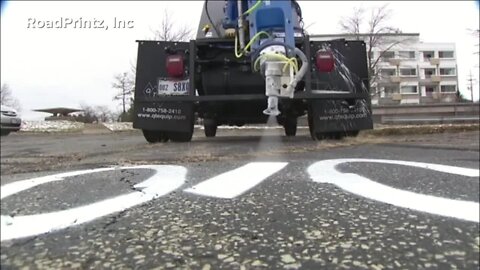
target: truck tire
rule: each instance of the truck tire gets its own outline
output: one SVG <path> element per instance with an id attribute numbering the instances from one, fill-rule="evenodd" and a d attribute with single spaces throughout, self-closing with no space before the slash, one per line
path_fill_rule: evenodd
<path id="1" fill-rule="evenodd" d="M 322 135 L 322 133 L 316 133 L 315 130 L 314 125 L 312 108 L 309 108 L 307 117 L 308 119 L 308 124 L 311 138 L 313 139 L 311 140 L 318 141 L 324 139 L 324 138 Z"/>
<path id="2" fill-rule="evenodd" d="M 345 136 L 345 132 L 315 132 L 315 130 L 313 118 L 313 112 L 312 108 L 309 108 L 308 113 L 308 122 L 310 134 L 312 139 L 316 141 L 325 140 L 325 139 L 340 140 Z"/>
<path id="3" fill-rule="evenodd" d="M 347 131 L 346 135 L 349 137 L 357 137 L 360 131 L 358 130 L 354 130 L 356 131 Z"/>
<path id="4" fill-rule="evenodd" d="M 344 138 L 345 136 L 345 132 L 331 132 L 327 134 L 326 133 L 326 137 L 329 139 L 336 140 L 340 140 Z"/>
<path id="5" fill-rule="evenodd" d="M 151 143 L 155 143 L 159 142 L 159 136 L 157 135 L 157 131 L 142 129 L 143 134 L 147 142 Z"/>
<path id="6" fill-rule="evenodd" d="M 169 132 L 168 135 L 169 139 L 174 142 L 187 142 L 191 141 L 193 135 L 193 131 L 191 132 Z"/>
<path id="7" fill-rule="evenodd" d="M 210 126 L 211 125 L 207 126 L 204 126 L 204 130 L 206 138 L 207 137 L 215 137 L 216 135 L 217 127 L 216 125 Z"/>
<path id="8" fill-rule="evenodd" d="M 163 132 L 159 131 L 161 132 L 156 132 L 158 139 L 159 142 L 168 142 L 169 138 L 167 133 L 165 132 Z"/>
<path id="9" fill-rule="evenodd" d="M 320 141 L 322 140 L 329 139 L 329 138 L 328 134 L 324 133 L 314 133 L 313 135 L 311 134 L 312 139 L 316 141 Z"/>
<path id="10" fill-rule="evenodd" d="M 211 119 L 204 119 L 204 132 L 206 137 L 215 137 L 216 135 L 217 128 L 217 124 L 216 124 L 215 120 Z"/>
<path id="11" fill-rule="evenodd" d="M 194 129 L 194 113 L 192 109 L 191 115 L 187 116 L 187 120 L 185 120 L 189 122 L 187 123 L 188 127 L 188 131 L 168 132 L 166 134 L 169 139 L 173 142 L 189 142 L 192 140 Z"/>
<path id="12" fill-rule="evenodd" d="M 285 135 L 290 137 L 291 135 L 292 137 L 296 135 L 297 127 L 297 118 L 295 117 L 287 117 L 284 121 L 284 125 Z"/>

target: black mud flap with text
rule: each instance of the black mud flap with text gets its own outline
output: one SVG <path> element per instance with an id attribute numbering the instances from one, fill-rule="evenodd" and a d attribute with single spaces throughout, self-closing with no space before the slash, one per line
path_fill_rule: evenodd
<path id="1" fill-rule="evenodd" d="M 344 100 L 316 100 L 311 102 L 311 109 L 313 124 L 316 133 L 334 132 L 353 131 L 369 129 L 373 129 L 373 124 L 371 110 L 367 100 L 358 99 L 350 102 L 350 103 Z"/>
<path id="2" fill-rule="evenodd" d="M 188 132 L 192 130 L 194 118 L 194 106 L 193 102 L 183 102 L 161 101 L 162 96 L 175 95 L 192 95 L 189 84 L 189 42 L 138 41 L 138 51 L 136 73 L 134 103 L 134 108 L 133 127 L 137 129 L 180 132 Z M 184 77 L 172 79 L 167 75 L 166 59 L 169 54 L 179 54 L 184 56 L 184 61 L 185 73 Z"/>
<path id="3" fill-rule="evenodd" d="M 316 133 L 323 133 L 349 131 L 357 131 L 373 128 L 367 58 L 365 42 L 361 41 L 349 41 L 343 39 L 324 41 L 316 41 L 310 42 L 310 51 L 313 56 L 318 50 L 328 50 L 333 53 L 335 61 L 335 68 L 331 73 L 318 72 L 313 64 L 310 80 L 312 91 L 319 90 L 333 91 L 345 94 L 345 98 L 332 100 L 319 99 L 309 100 L 309 120 L 313 122 L 313 127 Z M 366 97 L 364 98 L 352 98 L 351 93 Z"/>

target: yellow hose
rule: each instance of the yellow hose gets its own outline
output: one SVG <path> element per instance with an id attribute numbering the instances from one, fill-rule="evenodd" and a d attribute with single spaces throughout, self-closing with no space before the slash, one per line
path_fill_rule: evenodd
<path id="1" fill-rule="evenodd" d="M 251 13 L 258 8 L 261 4 L 263 0 L 257 0 L 257 1 L 254 6 L 253 6 L 249 9 L 243 13 L 243 15 L 247 15 Z"/>
<path id="2" fill-rule="evenodd" d="M 249 41 L 241 53 L 238 52 L 238 47 L 237 42 L 238 44 L 238 38 L 236 34 L 235 38 L 235 56 L 238 58 L 242 57 L 244 54 L 251 46 L 262 34 L 268 36 L 266 37 L 270 37 L 270 34 L 264 31 L 260 31 Z"/>
<path id="3" fill-rule="evenodd" d="M 249 42 L 246 46 L 244 50 L 247 51 L 250 47 L 256 40 L 257 39 L 259 38 L 261 34 L 268 36 L 266 37 L 270 37 L 270 34 L 264 31 L 261 31 L 259 32 L 255 35 L 254 36 Z"/>
<path id="4" fill-rule="evenodd" d="M 258 71 L 258 65 L 261 59 L 268 58 L 272 60 L 278 60 L 288 62 L 284 65 L 283 69 L 284 73 L 288 66 L 293 66 L 295 73 L 298 73 L 298 63 L 295 57 L 289 58 L 285 56 L 282 54 L 266 53 L 257 58 L 255 62 L 254 63 L 254 71 Z"/>
<path id="5" fill-rule="evenodd" d="M 238 37 L 239 36 L 235 35 L 235 54 L 236 58 L 239 58 L 243 56 L 243 52 L 239 54 L 238 51 Z"/>

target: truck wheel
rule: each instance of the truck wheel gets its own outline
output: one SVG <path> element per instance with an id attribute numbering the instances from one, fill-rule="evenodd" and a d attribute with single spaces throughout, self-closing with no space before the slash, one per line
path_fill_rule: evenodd
<path id="1" fill-rule="evenodd" d="M 167 133 L 165 132 L 155 132 L 157 133 L 158 141 L 161 142 L 168 142 L 169 138 Z"/>
<path id="2" fill-rule="evenodd" d="M 283 121 L 285 121 L 284 124 L 285 135 L 288 136 L 294 136 L 296 135 L 297 127 L 297 118 L 295 117 L 288 117 Z"/>
<path id="3" fill-rule="evenodd" d="M 314 133 L 316 134 L 312 135 L 312 139 L 317 141 L 326 140 L 324 139 L 329 139 L 329 138 L 328 134 L 324 133 Z"/>
<path id="4" fill-rule="evenodd" d="M 159 141 L 159 138 L 156 131 L 142 129 L 143 134 L 148 143 L 155 143 Z"/>
<path id="5" fill-rule="evenodd" d="M 315 133 L 312 108 L 309 108 L 308 113 L 308 124 L 311 137 L 314 141 L 318 141 L 324 139 L 323 134 L 321 133 Z"/>
<path id="6" fill-rule="evenodd" d="M 335 140 L 339 140 L 344 139 L 342 138 L 346 135 L 345 134 L 344 132 L 332 132 L 327 135 L 329 139 Z"/>
<path id="7" fill-rule="evenodd" d="M 194 114 L 192 110 L 190 117 L 187 117 L 188 125 L 188 131 L 178 132 L 167 132 L 166 134 L 171 141 L 174 142 L 188 142 L 192 140 L 194 129 Z"/>
<path id="8" fill-rule="evenodd" d="M 168 133 L 168 137 L 169 137 L 171 141 L 176 142 L 187 142 L 191 141 L 193 135 L 193 131 L 191 132 L 172 132 Z"/>
<path id="9" fill-rule="evenodd" d="M 358 130 L 354 130 L 356 131 L 347 131 L 346 135 L 350 137 L 357 137 L 360 131 Z"/>
<path id="10" fill-rule="evenodd" d="M 215 120 L 211 119 L 204 119 L 204 132 L 206 137 L 215 137 L 216 135 L 217 128 L 217 124 L 216 124 Z"/>
<path id="11" fill-rule="evenodd" d="M 217 126 L 215 125 L 207 125 L 209 126 L 204 126 L 204 130 L 206 138 L 207 137 L 214 137 L 216 136 Z"/>

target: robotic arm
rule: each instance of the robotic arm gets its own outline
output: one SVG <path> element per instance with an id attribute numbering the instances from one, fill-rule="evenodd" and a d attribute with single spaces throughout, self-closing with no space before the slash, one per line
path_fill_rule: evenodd
<path id="1" fill-rule="evenodd" d="M 298 5 L 295 1 L 275 0 L 227 0 L 225 10 L 225 17 L 223 24 L 227 34 L 235 34 L 235 54 L 238 58 L 246 56 L 251 58 L 254 70 L 260 72 L 265 78 L 265 93 L 268 98 L 268 106 L 262 113 L 275 116 L 280 114 L 278 107 L 278 97 L 284 97 L 293 98 L 295 87 L 308 70 L 308 61 L 304 53 L 295 46 L 295 26 L 298 17 L 302 17 Z M 302 68 L 299 69 L 298 57 Z"/>

